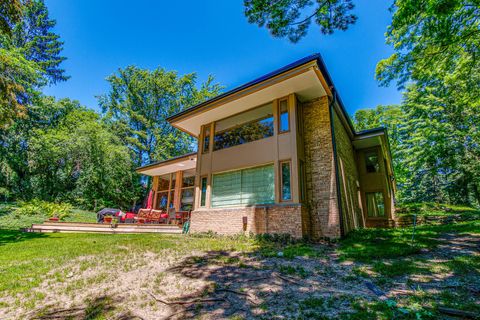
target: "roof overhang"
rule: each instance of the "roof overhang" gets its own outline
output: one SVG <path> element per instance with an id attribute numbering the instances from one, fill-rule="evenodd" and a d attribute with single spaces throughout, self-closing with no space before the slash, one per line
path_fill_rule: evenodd
<path id="1" fill-rule="evenodd" d="M 276 98 L 295 93 L 302 102 L 326 95 L 331 95 L 330 87 L 332 86 L 331 80 L 320 56 L 316 54 L 300 60 L 271 73 L 225 93 L 205 102 L 185 110 L 167 119 L 173 126 L 198 138 L 202 125 L 225 118 L 263 104 L 270 102 Z"/>
<path id="2" fill-rule="evenodd" d="M 192 169 L 196 168 L 197 153 L 191 153 L 189 154 L 174 158 L 163 161 L 157 162 L 141 167 L 137 168 L 136 171 L 141 174 L 151 176 L 157 176 L 170 173 Z"/>

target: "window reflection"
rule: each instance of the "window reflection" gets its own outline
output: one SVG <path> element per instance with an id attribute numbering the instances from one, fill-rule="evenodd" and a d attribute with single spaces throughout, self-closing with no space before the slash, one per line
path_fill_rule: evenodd
<path id="1" fill-rule="evenodd" d="M 274 123 L 273 118 L 272 105 L 270 104 L 233 116 L 217 122 L 215 125 L 215 131 L 214 140 L 215 150 L 218 150 L 246 143 L 273 136 L 274 132 Z"/>

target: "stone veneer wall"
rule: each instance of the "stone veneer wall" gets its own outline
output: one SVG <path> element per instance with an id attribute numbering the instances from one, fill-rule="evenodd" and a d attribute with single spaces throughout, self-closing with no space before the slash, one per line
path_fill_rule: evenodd
<path id="1" fill-rule="evenodd" d="M 342 206 L 342 214 L 343 218 L 344 232 L 347 233 L 357 228 L 364 226 L 363 218 L 363 214 L 358 196 L 359 176 L 357 169 L 355 152 L 349 135 L 335 111 L 334 118 L 334 130 L 337 153 L 337 158 L 338 164 Z"/>
<path id="2" fill-rule="evenodd" d="M 296 238 L 300 238 L 305 235 L 302 224 L 302 206 L 299 204 L 285 205 L 256 206 L 241 208 L 223 208 L 203 210 L 196 210 L 191 213 L 191 219 L 190 232 L 195 233 L 212 231 L 221 234 L 234 235 L 232 234 L 246 233 L 261 234 L 266 233 L 289 234 Z M 245 216 L 247 219 L 247 223 L 244 227 L 243 220 Z"/>
<path id="3" fill-rule="evenodd" d="M 306 193 L 307 193 L 306 202 L 310 216 L 310 223 L 311 237 L 317 239 L 325 237 L 330 238 L 337 238 L 341 236 L 340 227 L 339 211 L 337 199 L 337 191 L 333 150 L 328 102 L 328 98 L 326 96 L 303 103 L 304 137 Z"/>

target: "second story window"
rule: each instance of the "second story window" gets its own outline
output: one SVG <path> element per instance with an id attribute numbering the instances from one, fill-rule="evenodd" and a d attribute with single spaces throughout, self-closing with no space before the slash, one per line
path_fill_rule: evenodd
<path id="1" fill-rule="evenodd" d="M 218 150 L 254 141 L 273 136 L 274 132 L 273 117 L 273 108 L 271 103 L 230 117 L 216 122 L 215 124 L 214 145 L 214 150 Z"/>
<path id="2" fill-rule="evenodd" d="M 365 157 L 366 171 L 368 173 L 374 173 L 379 172 L 379 163 L 378 154 L 376 150 L 374 151 L 370 151 L 365 153 Z"/>
<path id="3" fill-rule="evenodd" d="M 205 126 L 204 130 L 203 145 L 203 153 L 207 153 L 209 152 L 210 142 L 210 125 L 206 126 Z"/>
<path id="4" fill-rule="evenodd" d="M 279 101 L 279 133 L 287 132 L 290 130 L 289 125 L 289 118 L 288 103 L 287 99 L 286 99 Z"/>

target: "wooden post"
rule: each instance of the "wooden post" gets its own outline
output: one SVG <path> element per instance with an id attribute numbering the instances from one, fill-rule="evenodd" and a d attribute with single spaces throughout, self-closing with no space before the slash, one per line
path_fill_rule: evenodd
<path id="1" fill-rule="evenodd" d="M 176 211 L 180 211 L 181 203 L 181 189 L 183 181 L 183 171 L 178 171 L 174 174 L 176 174 L 176 182 L 174 192 L 174 206 Z"/>

